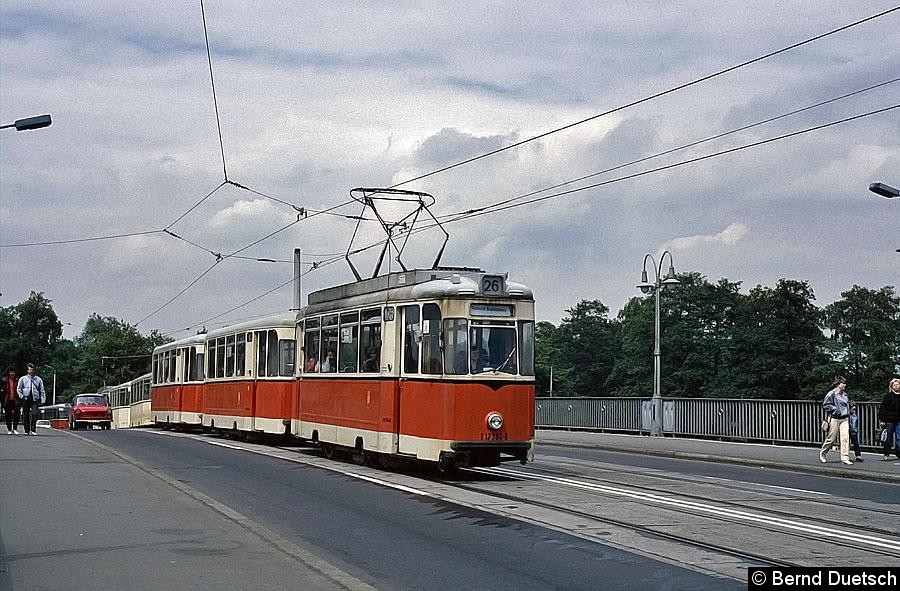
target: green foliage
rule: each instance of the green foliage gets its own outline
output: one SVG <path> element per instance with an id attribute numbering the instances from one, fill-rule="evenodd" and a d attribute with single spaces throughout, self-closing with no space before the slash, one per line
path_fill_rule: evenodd
<path id="1" fill-rule="evenodd" d="M 816 307 L 814 292 L 806 281 L 780 279 L 774 287 L 758 286 L 742 295 L 739 283 L 722 279 L 713 285 L 697 272 L 679 275 L 680 285 L 660 292 L 661 360 L 661 393 L 667 397 L 712 397 L 781 399 L 820 398 L 837 374 L 847 375 L 853 398 L 880 397 L 890 377 L 900 373 L 900 300 L 890 286 L 873 291 L 856 286 L 823 311 Z M 655 294 L 629 299 L 614 321 L 607 320 L 608 309 L 600 301 L 583 301 L 570 310 L 558 328 L 543 321 L 536 330 L 538 395 L 546 395 L 551 365 L 554 373 L 554 395 L 651 397 L 652 393 Z M 825 338 L 823 327 L 832 330 L 833 338 Z"/>
<path id="2" fill-rule="evenodd" d="M 102 386 L 123 383 L 150 371 L 152 348 L 169 341 L 154 330 L 149 336 L 142 336 L 134 326 L 117 319 L 94 314 L 89 318 L 81 335 L 70 341 L 61 338 L 62 326 L 49 301 L 41 293 L 32 293 L 27 300 L 9 308 L 0 308 L 0 365 L 14 367 L 20 375 L 24 373 L 26 363 L 36 364 L 51 393 L 54 373 L 56 378 L 56 402 L 68 401 L 78 393 L 97 391 Z"/>
<path id="3" fill-rule="evenodd" d="M 4 369 L 10 366 L 16 369 L 19 375 L 24 375 L 26 364 L 31 363 L 40 366 L 49 361 L 51 351 L 62 336 L 62 325 L 52 308 L 50 300 L 46 299 L 42 293 L 31 292 L 29 298 L 17 305 L 6 308 L 0 308 L 0 357 Z"/>
<path id="4" fill-rule="evenodd" d="M 850 290 L 842 293 L 842 299 L 827 306 L 824 311 L 826 328 L 832 331 L 833 356 L 843 365 L 843 372 L 853 386 L 857 396 L 872 399 L 880 399 L 890 379 L 898 373 L 898 361 L 900 357 L 900 297 L 896 296 L 892 287 L 884 287 L 879 290 L 873 290 L 854 285 Z"/>

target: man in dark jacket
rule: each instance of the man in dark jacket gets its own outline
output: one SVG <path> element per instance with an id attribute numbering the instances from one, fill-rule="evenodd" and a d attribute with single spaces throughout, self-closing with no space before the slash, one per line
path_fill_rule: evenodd
<path id="1" fill-rule="evenodd" d="M 890 452 L 892 447 L 897 458 L 900 459 L 900 379 L 894 377 L 889 384 L 889 389 L 882 401 L 879 409 L 878 416 L 882 428 L 887 429 L 887 436 L 883 443 L 884 460 L 891 460 Z"/>
<path id="2" fill-rule="evenodd" d="M 0 381 L 0 397 L 3 401 L 3 405 L 8 434 L 19 434 L 18 427 L 20 412 L 20 406 L 17 391 L 17 382 L 15 368 L 9 367 Z"/>

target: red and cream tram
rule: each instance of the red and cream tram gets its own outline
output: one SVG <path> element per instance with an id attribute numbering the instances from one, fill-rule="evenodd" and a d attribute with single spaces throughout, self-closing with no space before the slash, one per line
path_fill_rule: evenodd
<path id="1" fill-rule="evenodd" d="M 157 348 L 153 351 L 151 373 L 152 380 L 151 401 L 151 416 L 153 423 L 163 426 L 182 425 L 200 425 L 204 378 L 204 356 L 206 335 L 198 335 L 165 344 Z"/>
<path id="2" fill-rule="evenodd" d="M 309 295 L 309 305 L 296 313 L 284 314 L 226 328 L 205 335 L 206 375 L 202 382 L 202 426 L 241 432 L 287 433 L 319 443 L 327 455 L 343 447 L 359 458 L 376 461 L 386 456 L 411 458 L 452 466 L 490 466 L 508 459 L 533 460 L 534 412 L 534 304 L 531 290 L 500 275 L 469 269 L 440 269 L 397 272 L 316 292 Z M 155 391 L 171 387 L 163 380 L 170 374 L 155 369 L 172 349 L 191 347 L 185 340 L 158 348 L 154 353 L 154 419 L 161 424 L 191 415 L 168 408 L 180 404 L 178 397 L 156 396 Z M 176 378 L 180 355 L 174 354 Z"/>

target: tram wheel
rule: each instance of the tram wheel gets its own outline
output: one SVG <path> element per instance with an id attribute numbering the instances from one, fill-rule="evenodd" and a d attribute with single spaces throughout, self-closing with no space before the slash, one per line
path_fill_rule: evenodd
<path id="1" fill-rule="evenodd" d="M 335 455 L 335 445 L 330 443 L 320 443 L 324 456 L 329 459 L 333 459 Z"/>

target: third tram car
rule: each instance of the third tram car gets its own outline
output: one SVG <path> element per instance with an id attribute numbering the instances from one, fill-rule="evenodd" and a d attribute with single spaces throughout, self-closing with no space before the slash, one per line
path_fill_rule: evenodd
<path id="1" fill-rule="evenodd" d="M 329 457 L 337 450 L 351 451 L 355 458 L 377 463 L 387 457 L 403 457 L 437 463 L 443 467 L 492 466 L 503 460 L 533 460 L 534 414 L 534 302 L 531 290 L 500 275 L 464 267 L 400 271 L 311 293 L 305 309 L 220 329 L 156 348 L 153 359 L 153 419 L 158 424 L 200 424 L 206 428 L 239 432 L 285 433 L 318 443 Z M 192 351 L 205 375 L 190 372 Z M 199 393 L 188 397 L 176 393 L 191 384 Z"/>

